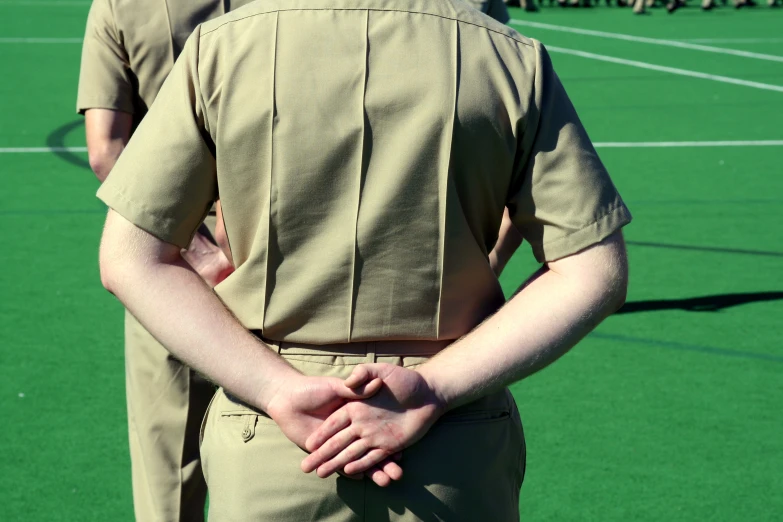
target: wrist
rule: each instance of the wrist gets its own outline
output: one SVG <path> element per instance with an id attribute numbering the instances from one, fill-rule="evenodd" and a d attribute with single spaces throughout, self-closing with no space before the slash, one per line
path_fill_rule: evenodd
<path id="1" fill-rule="evenodd" d="M 450 409 L 453 401 L 448 394 L 447 388 L 439 378 L 439 375 L 427 364 L 420 366 L 417 371 L 425 382 L 431 393 L 438 414 L 441 415 Z"/>
<path id="2" fill-rule="evenodd" d="M 280 399 L 286 396 L 286 390 L 290 390 L 294 388 L 298 379 L 302 379 L 306 377 L 281 359 L 278 367 L 271 370 L 271 376 L 260 386 L 252 405 L 274 417 L 273 412 Z"/>

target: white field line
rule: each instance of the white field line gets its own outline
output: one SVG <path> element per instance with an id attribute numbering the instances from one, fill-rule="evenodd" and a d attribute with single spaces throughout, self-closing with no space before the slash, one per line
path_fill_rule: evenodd
<path id="1" fill-rule="evenodd" d="M 591 59 L 641 68 L 650 70 L 691 77 L 710 80 L 719 82 L 772 91 L 783 92 L 783 86 L 750 81 L 723 76 L 704 73 L 689 70 L 657 65 L 639 61 L 623 59 L 610 56 L 564 48 L 553 46 L 546 46 L 549 51 L 573 55 Z"/>
<path id="2" fill-rule="evenodd" d="M 783 146 L 783 140 L 758 140 L 754 141 L 692 141 L 670 142 L 596 142 L 592 145 L 597 148 L 667 148 L 690 147 L 736 147 L 759 146 Z"/>
<path id="3" fill-rule="evenodd" d="M 85 7 L 90 5 L 91 1 L 65 0 L 60 1 L 54 0 L 42 0 L 38 1 L 32 0 L 0 0 L 0 6 L 10 5 L 27 6 L 44 6 L 48 7 L 67 6 L 74 6 Z"/>
<path id="4" fill-rule="evenodd" d="M 597 142 L 593 143 L 595 148 L 672 148 L 695 147 L 744 147 L 767 146 L 783 146 L 783 140 L 748 140 L 744 141 L 680 141 L 658 142 Z M 5 153 L 24 153 L 83 152 L 87 151 L 86 147 L 30 147 L 26 148 L 0 148 L 0 154 Z"/>
<path id="5" fill-rule="evenodd" d="M 673 40 L 668 40 L 615 33 L 577 28 L 522 20 L 512 19 L 511 24 L 563 32 L 593 36 L 604 38 L 621 40 L 680 48 L 738 56 L 748 58 L 752 58 L 783 63 L 783 56 L 758 53 L 703 45 Z"/>
<path id="6" fill-rule="evenodd" d="M 82 38 L 52 38 L 22 37 L 0 37 L 0 44 L 81 44 L 83 40 Z"/>
<path id="7" fill-rule="evenodd" d="M 694 38 L 692 39 L 679 39 L 676 41 L 698 43 L 729 44 L 750 44 L 773 43 L 783 43 L 783 38 Z"/>
<path id="8" fill-rule="evenodd" d="M 16 148 L 0 148 L 0 153 L 43 153 L 66 152 L 87 152 L 87 147 L 18 147 Z"/>

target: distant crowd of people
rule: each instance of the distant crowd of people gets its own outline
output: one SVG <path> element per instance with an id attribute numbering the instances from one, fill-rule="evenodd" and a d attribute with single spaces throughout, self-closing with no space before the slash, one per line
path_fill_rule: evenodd
<path id="1" fill-rule="evenodd" d="M 664 7 L 671 14 L 678 9 L 686 6 L 688 0 L 605 0 L 605 6 L 632 7 L 635 14 L 646 14 L 647 8 Z M 552 7 L 556 6 L 571 8 L 590 8 L 601 4 L 601 0 L 547 0 L 548 6 Z M 536 11 L 545 4 L 544 0 L 520 0 L 505 0 L 508 7 L 520 7 L 529 12 Z M 731 0 L 731 4 L 736 8 L 755 7 L 759 4 L 754 0 Z M 718 7 L 716 0 L 701 0 L 701 9 L 707 11 Z M 767 0 L 767 5 L 774 8 L 783 6 L 783 0 Z M 729 5 L 729 0 L 721 0 L 720 4 L 725 7 Z"/>

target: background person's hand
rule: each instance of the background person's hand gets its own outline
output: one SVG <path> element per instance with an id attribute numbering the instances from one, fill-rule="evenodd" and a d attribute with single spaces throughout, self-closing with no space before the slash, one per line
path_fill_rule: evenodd
<path id="1" fill-rule="evenodd" d="M 308 473 L 316 469 L 319 477 L 326 477 L 339 470 L 349 474 L 361 473 L 388 459 L 419 440 L 445 411 L 445 406 L 421 375 L 416 371 L 389 364 L 368 364 L 358 366 L 345 382 L 347 387 L 355 387 L 357 383 L 374 382 L 379 378 L 383 380 L 383 388 L 369 399 L 349 402 L 336 411 L 307 438 L 305 448 L 313 453 L 302 461 L 302 470 Z"/>
<path id="2" fill-rule="evenodd" d="M 181 253 L 183 258 L 205 281 L 210 287 L 214 287 L 230 275 L 235 269 L 233 265 L 222 249 L 208 240 L 201 233 L 196 233 L 187 249 L 183 249 Z"/>
<path id="3" fill-rule="evenodd" d="M 372 396 L 380 390 L 382 383 L 380 379 L 367 374 L 365 379 L 353 378 L 348 387 L 343 380 L 337 378 L 300 376 L 282 386 L 268 403 L 266 411 L 289 439 L 305 450 L 307 438 L 334 412 L 351 400 L 361 400 Z M 380 486 L 386 486 L 393 480 L 399 480 L 402 475 L 402 468 L 391 458 L 377 460 L 374 464 L 354 473 L 345 473 L 351 478 L 359 478 L 362 472 Z"/>

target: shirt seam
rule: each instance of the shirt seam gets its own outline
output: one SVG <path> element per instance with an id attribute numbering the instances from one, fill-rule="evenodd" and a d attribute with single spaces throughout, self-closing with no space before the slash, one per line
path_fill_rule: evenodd
<path id="1" fill-rule="evenodd" d="M 481 28 L 500 35 L 512 40 L 518 43 L 533 48 L 534 44 L 523 41 L 516 38 L 512 35 L 506 34 L 496 29 L 473 22 L 464 20 L 456 17 L 439 14 L 399 9 L 359 8 L 340 8 L 334 7 L 332 8 L 281 8 L 265 12 L 249 14 L 240 18 L 225 21 L 216 27 L 201 33 L 199 37 L 205 36 L 217 30 L 226 25 L 257 16 L 267 15 L 272 13 L 302 11 L 365 11 L 388 12 L 395 12 L 431 16 L 466 24 Z"/>
<path id="2" fill-rule="evenodd" d="M 537 84 L 539 77 L 540 50 L 538 46 L 532 45 L 536 55 L 534 63 L 533 79 L 531 83 L 532 87 L 528 101 L 527 110 L 525 111 L 523 136 L 521 136 L 521 142 L 527 146 L 522 148 L 522 156 L 517 168 L 514 172 L 518 177 L 512 176 L 510 181 L 509 190 L 513 187 L 515 194 L 524 183 L 524 175 L 530 162 L 533 157 L 532 150 L 539 132 L 543 102 L 543 97 L 540 106 L 537 102 L 536 97 L 539 93 L 537 88 Z M 535 127 L 531 126 L 533 114 L 534 111 L 536 116 Z M 535 107 L 535 111 L 530 110 L 531 107 Z M 529 143 L 525 143 L 529 135 Z M 518 149 L 520 148 L 518 140 Z"/>
<path id="3" fill-rule="evenodd" d="M 172 22 L 170 2 L 167 0 L 163 0 L 163 4 L 164 4 L 169 37 L 168 40 L 168 49 L 171 54 L 172 61 L 170 63 L 174 63 L 176 60 L 176 55 L 174 45 L 173 23 Z"/>
<path id="4" fill-rule="evenodd" d="M 196 90 L 199 100 L 198 100 L 204 120 L 204 127 L 208 134 L 209 133 L 211 139 L 211 127 L 209 119 L 208 108 L 205 101 L 200 78 L 199 66 L 200 60 L 200 49 L 201 25 L 199 25 L 193 30 L 199 34 L 194 35 L 194 44 L 196 48 L 195 51 L 194 77 L 198 85 Z"/>
<path id="5" fill-rule="evenodd" d="M 110 110 L 118 112 L 122 112 L 127 114 L 134 115 L 133 109 L 118 106 L 121 104 L 112 104 L 108 102 L 99 102 L 77 103 L 77 113 L 82 114 L 88 110 L 95 109 L 101 109 Z"/>
<path id="6" fill-rule="evenodd" d="M 123 50 L 125 47 L 124 42 L 120 43 L 119 41 L 120 37 L 120 32 L 117 26 L 117 21 L 115 11 L 114 2 L 111 0 L 107 0 L 107 2 L 111 16 L 112 29 L 114 33 L 115 41 L 118 46 L 122 46 Z"/>

